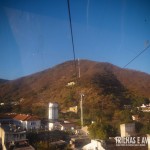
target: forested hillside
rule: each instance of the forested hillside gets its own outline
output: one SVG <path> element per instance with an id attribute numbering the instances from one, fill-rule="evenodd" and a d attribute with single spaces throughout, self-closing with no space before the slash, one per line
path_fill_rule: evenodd
<path id="1" fill-rule="evenodd" d="M 91 108 L 84 111 L 90 115 L 97 110 L 102 107 L 107 110 L 114 109 L 121 109 L 125 105 L 133 103 L 139 105 L 145 101 L 147 101 L 150 96 L 150 75 L 142 72 L 120 68 L 111 64 L 86 60 L 80 60 L 80 79 L 78 76 L 78 63 L 76 62 L 77 66 L 77 70 L 75 72 L 74 66 L 74 62 L 72 61 L 65 62 L 54 67 L 25 77 L 10 81 L 5 82 L 0 84 L 0 102 L 10 103 L 11 102 L 19 102 L 19 109 L 24 108 L 30 106 L 31 112 L 37 107 L 47 107 L 48 102 L 58 102 L 61 109 L 66 109 L 70 106 L 78 105 L 80 98 L 80 92 L 85 94 L 84 100 L 85 99 L 84 105 Z M 71 86 L 66 86 L 70 82 L 75 82 L 75 85 Z"/>

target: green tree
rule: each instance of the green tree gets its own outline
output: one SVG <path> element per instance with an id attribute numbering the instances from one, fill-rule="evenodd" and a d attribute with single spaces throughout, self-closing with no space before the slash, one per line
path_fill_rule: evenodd
<path id="1" fill-rule="evenodd" d="M 89 128 L 90 137 L 93 139 L 100 139 L 105 140 L 112 136 L 115 136 L 117 132 L 116 128 L 112 127 L 110 124 L 102 123 L 94 123 L 90 125 Z"/>
<path id="2" fill-rule="evenodd" d="M 5 104 L 7 105 L 0 106 L 0 113 L 7 113 L 10 112 L 8 113 L 12 112 L 12 106 L 9 104 Z"/>
<path id="3" fill-rule="evenodd" d="M 141 133 L 144 134 L 150 134 L 150 123 L 148 122 L 145 124 L 144 125 L 142 129 L 141 128 Z"/>
<path id="4" fill-rule="evenodd" d="M 120 120 L 121 122 L 119 123 L 128 123 L 133 122 L 132 117 L 132 113 L 128 110 L 122 110 L 120 114 Z"/>
<path id="5" fill-rule="evenodd" d="M 46 117 L 47 115 L 47 110 L 45 106 L 37 106 L 32 108 L 32 113 L 40 117 Z"/>
<path id="6" fill-rule="evenodd" d="M 144 125 L 142 124 L 144 123 L 139 122 L 135 122 L 135 127 L 136 133 L 140 133 Z"/>

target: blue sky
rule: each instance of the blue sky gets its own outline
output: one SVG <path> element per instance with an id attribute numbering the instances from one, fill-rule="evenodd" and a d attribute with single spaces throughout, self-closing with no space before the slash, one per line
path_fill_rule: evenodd
<path id="1" fill-rule="evenodd" d="M 49 68 L 65 61 L 73 59 L 73 55 L 71 41 L 71 37 L 69 25 L 69 20 L 67 6 L 67 0 L 0 0 L 0 78 L 12 80 L 24 76 Z M 93 60 L 101 62 L 108 62 L 118 66 L 123 67 L 150 43 L 150 0 L 70 0 L 71 15 L 74 39 L 76 58 Z M 150 74 L 150 47 L 141 55 L 130 64 L 126 68 L 142 71 Z"/>

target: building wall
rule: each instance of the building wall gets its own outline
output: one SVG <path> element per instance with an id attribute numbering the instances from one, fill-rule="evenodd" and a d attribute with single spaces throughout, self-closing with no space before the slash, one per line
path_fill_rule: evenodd
<path id="1" fill-rule="evenodd" d="M 9 129 L 9 131 L 5 131 L 1 126 L 0 128 L 0 137 L 2 141 L 2 148 L 3 150 L 7 150 L 6 145 L 8 143 L 9 143 L 21 140 L 25 140 L 26 138 L 26 132 L 24 131 L 19 132 L 15 132 L 11 131 L 11 133 Z"/>
<path id="2" fill-rule="evenodd" d="M 126 124 L 122 124 L 120 125 L 121 137 L 131 136 L 135 134 L 135 124 L 133 123 L 130 123 Z"/>
<path id="3" fill-rule="evenodd" d="M 71 86 L 75 85 L 75 82 L 71 82 L 67 83 L 67 86 Z"/>
<path id="4" fill-rule="evenodd" d="M 21 140 L 25 140 L 26 138 L 26 132 L 24 131 L 20 132 L 9 132 L 5 134 L 6 136 L 5 140 L 8 142 L 16 141 Z"/>
<path id="5" fill-rule="evenodd" d="M 49 103 L 49 113 L 48 117 L 50 117 L 48 119 L 52 121 L 58 120 L 58 104 L 56 103 Z"/>
<path id="6" fill-rule="evenodd" d="M 49 131 L 50 131 L 54 129 L 55 123 L 48 123 L 48 127 Z"/>
<path id="7" fill-rule="evenodd" d="M 48 126 L 49 131 L 56 129 L 58 129 L 59 131 L 60 127 L 60 123 L 58 122 L 50 122 L 49 121 Z"/>
<path id="8" fill-rule="evenodd" d="M 14 124 L 18 126 L 20 126 L 24 129 L 28 130 L 33 129 L 40 129 L 41 125 L 41 120 L 29 120 L 31 121 L 25 120 L 26 121 L 18 120 L 14 120 Z"/>
<path id="9" fill-rule="evenodd" d="M 39 120 L 35 121 L 28 121 L 26 122 L 27 126 L 27 129 L 40 129 L 41 125 L 41 121 Z"/>
<path id="10" fill-rule="evenodd" d="M 41 125 L 41 121 L 39 120 L 35 120 L 37 121 L 21 121 L 22 127 L 27 130 L 34 129 L 40 129 Z"/>
<path id="11" fill-rule="evenodd" d="M 5 144 L 4 145 L 5 141 L 5 133 L 3 129 L 3 128 L 0 127 L 0 137 L 2 141 L 2 148 L 3 150 L 7 150 Z"/>
<path id="12" fill-rule="evenodd" d="M 14 130 L 10 130 L 11 128 L 10 129 L 8 125 L 5 126 L 1 127 L 0 128 L 0 137 L 2 144 L 2 150 L 7 150 L 11 147 L 9 146 L 13 146 L 15 144 L 17 143 L 15 142 L 20 143 L 18 142 L 22 143 L 22 141 L 25 141 L 25 143 L 27 139 L 26 138 L 26 131 Z M 34 150 L 34 148 L 30 146 L 28 147 L 24 146 L 26 147 L 22 147 L 21 149 L 27 150 L 25 149 Z"/>
<path id="13" fill-rule="evenodd" d="M 77 113 L 78 109 L 78 107 L 76 106 L 72 107 L 70 107 L 69 110 L 69 112 L 72 112 Z"/>
<path id="14" fill-rule="evenodd" d="M 86 150 L 105 150 L 105 148 L 103 147 L 101 142 L 97 140 L 91 140 L 91 143 L 88 144 L 82 147 L 84 148 L 81 149 Z"/>

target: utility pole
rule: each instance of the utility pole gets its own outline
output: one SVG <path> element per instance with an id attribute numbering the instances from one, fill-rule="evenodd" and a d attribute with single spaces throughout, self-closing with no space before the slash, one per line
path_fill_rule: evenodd
<path id="1" fill-rule="evenodd" d="M 84 94 L 82 92 L 80 96 L 81 96 L 80 104 L 81 114 L 81 127 L 83 127 L 83 100 Z"/>
<path id="2" fill-rule="evenodd" d="M 80 70 L 80 61 L 78 57 L 78 77 L 80 78 L 81 75 Z"/>

